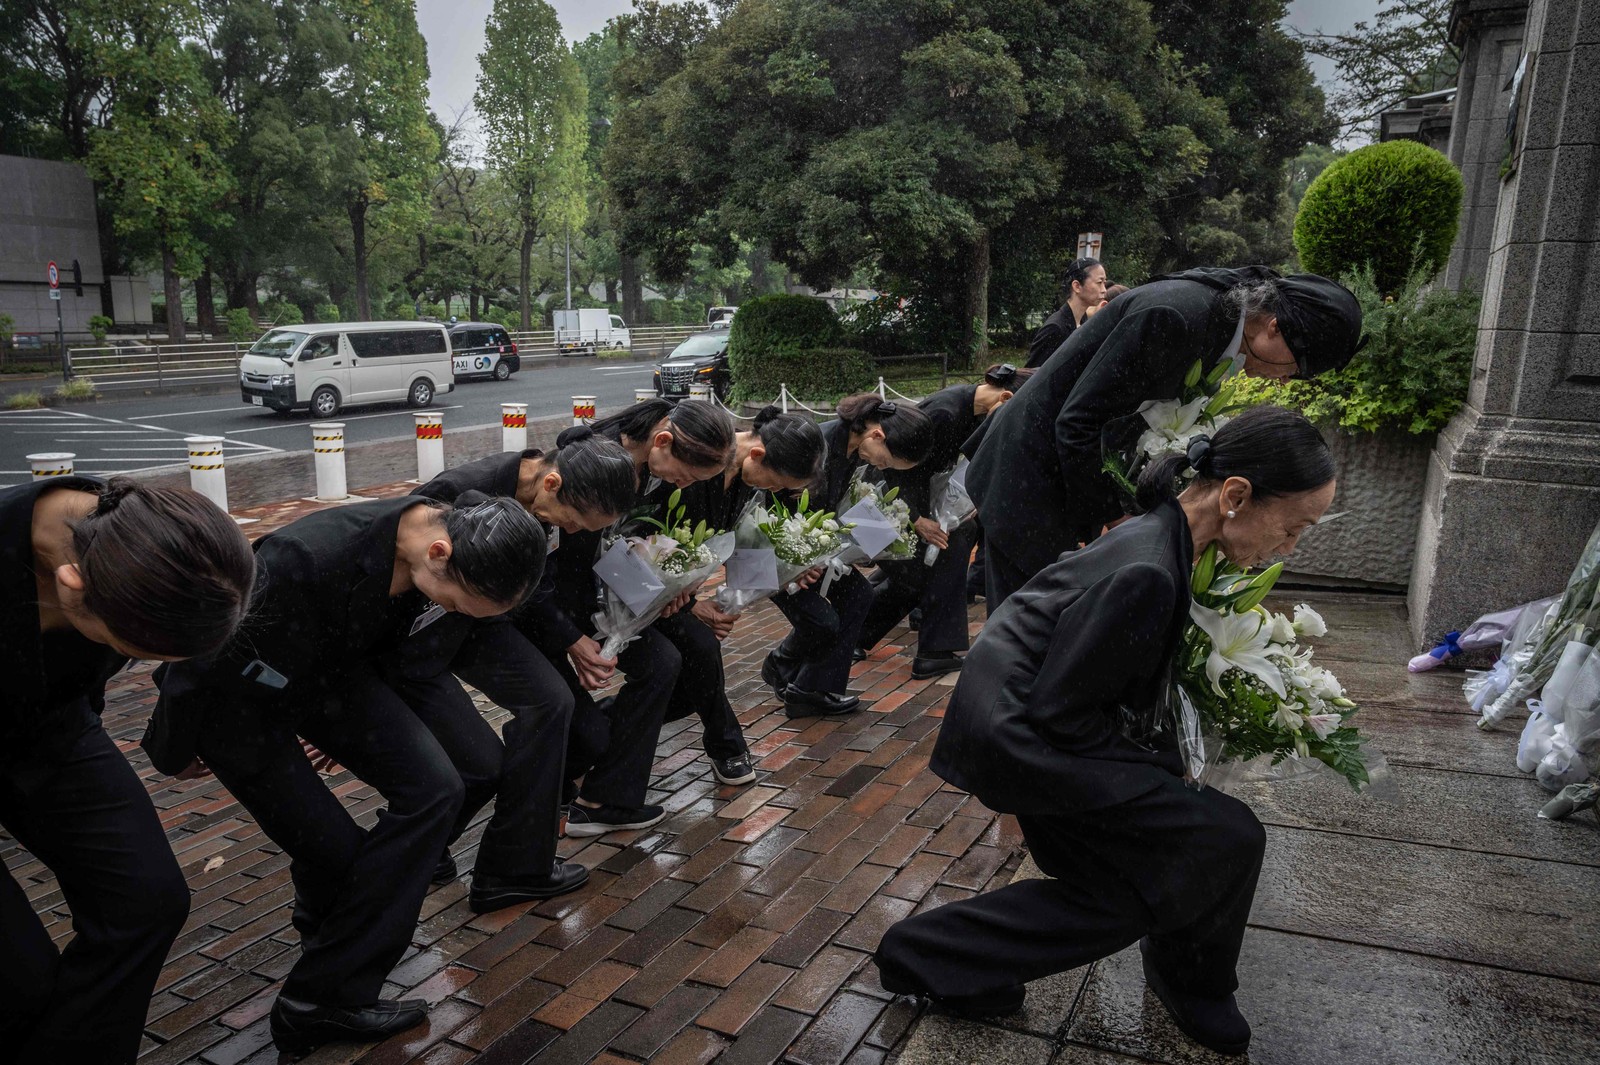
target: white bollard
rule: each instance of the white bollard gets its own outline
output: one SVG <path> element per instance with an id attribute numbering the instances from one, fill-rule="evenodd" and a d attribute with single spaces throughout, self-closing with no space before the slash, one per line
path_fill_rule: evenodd
<path id="1" fill-rule="evenodd" d="M 53 452 L 31 454 L 26 456 L 31 466 L 32 478 L 36 480 L 59 476 L 73 476 L 75 453 L 65 453 Z"/>
<path id="2" fill-rule="evenodd" d="M 192 436 L 185 438 L 189 457 L 190 487 L 217 505 L 225 513 L 228 509 L 223 450 L 223 436 Z"/>
<path id="3" fill-rule="evenodd" d="M 527 449 L 527 403 L 502 403 L 502 452 L 521 452 Z"/>
<path id="4" fill-rule="evenodd" d="M 878 380 L 877 390 L 881 400 L 887 401 L 887 389 L 885 380 L 881 375 Z"/>
<path id="5" fill-rule="evenodd" d="M 345 462 L 344 423 L 324 423 L 311 423 L 313 443 L 316 483 L 316 499 L 320 501 L 340 501 L 348 497 Z"/>
<path id="6" fill-rule="evenodd" d="M 441 474 L 445 469 L 443 440 L 442 412 L 434 411 L 415 412 L 418 470 L 418 482 L 426 483 Z"/>
<path id="7" fill-rule="evenodd" d="M 711 384 L 702 384 L 696 383 L 690 385 L 690 389 L 689 400 L 696 401 L 711 402 L 713 397 L 713 390 Z"/>
<path id="8" fill-rule="evenodd" d="M 780 392 L 779 401 L 781 412 L 786 413 L 789 411 L 789 396 L 785 384 L 780 383 Z"/>
<path id="9" fill-rule="evenodd" d="M 658 394 L 654 388 L 635 388 L 635 402 L 638 403 L 648 402 L 654 400 Z"/>
<path id="10" fill-rule="evenodd" d="M 572 400 L 573 406 L 573 426 L 588 424 L 596 418 L 596 396 L 574 396 Z"/>

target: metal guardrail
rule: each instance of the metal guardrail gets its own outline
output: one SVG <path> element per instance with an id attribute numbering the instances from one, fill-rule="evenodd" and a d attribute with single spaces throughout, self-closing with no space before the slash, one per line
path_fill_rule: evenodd
<path id="1" fill-rule="evenodd" d="M 102 391 L 129 388 L 169 388 L 237 379 L 239 361 L 249 348 L 247 344 L 225 342 L 177 344 L 138 343 L 93 347 L 70 347 L 72 376 L 91 378 Z M 664 357 L 687 337 L 704 330 L 699 326 L 642 327 L 630 330 L 631 352 L 635 357 Z M 520 358 L 534 360 L 573 354 L 558 349 L 554 330 L 512 333 Z"/>

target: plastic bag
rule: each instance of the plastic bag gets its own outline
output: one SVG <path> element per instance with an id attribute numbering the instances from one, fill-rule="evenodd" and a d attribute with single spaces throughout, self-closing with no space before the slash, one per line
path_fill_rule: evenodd
<path id="1" fill-rule="evenodd" d="M 827 565 L 850 545 L 836 521 L 826 516 L 805 513 L 803 496 L 801 507 L 794 514 L 780 507 L 768 508 L 754 500 L 739 517 L 732 534 L 737 550 L 774 550 L 779 588 L 772 591 L 757 587 L 738 587 L 725 584 L 716 591 L 715 602 L 721 613 L 734 617 L 750 606 L 784 590 L 792 594 L 799 589 L 794 581 L 811 569 Z M 786 541 L 781 547 L 773 538 L 773 529 Z"/>
<path id="2" fill-rule="evenodd" d="M 962 455 L 952 469 L 934 474 L 930 480 L 931 505 L 928 517 L 938 523 L 943 532 L 949 533 L 976 516 L 976 507 L 966 488 L 968 460 Z M 933 566 L 942 549 L 930 544 L 924 553 L 924 565 Z"/>
<path id="3" fill-rule="evenodd" d="M 601 609 L 593 616 L 598 636 L 602 639 L 601 655 L 614 660 L 629 642 L 660 617 L 662 611 L 683 592 L 697 587 L 711 577 L 735 549 L 735 536 L 731 533 L 720 533 L 707 540 L 703 546 L 711 560 L 693 569 L 678 573 L 664 572 L 646 553 L 646 542 L 638 538 L 628 537 L 631 551 L 641 555 L 652 579 L 660 584 L 660 590 L 648 596 L 636 596 L 632 588 L 621 591 L 602 581 Z"/>
<path id="4" fill-rule="evenodd" d="M 1546 604 L 1543 610 L 1531 609 L 1535 604 L 1521 614 L 1507 632 L 1501 646 L 1501 656 L 1488 671 L 1469 670 L 1463 683 L 1463 691 L 1471 708 L 1481 713 L 1507 690 L 1520 668 L 1528 662 L 1544 632 L 1558 611 L 1558 598 L 1539 601 Z"/>

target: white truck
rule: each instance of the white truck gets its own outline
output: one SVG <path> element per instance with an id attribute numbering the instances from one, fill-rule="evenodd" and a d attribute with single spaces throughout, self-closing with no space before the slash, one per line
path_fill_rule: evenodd
<path id="1" fill-rule="evenodd" d="M 631 335 L 627 325 L 623 319 L 604 308 L 580 308 L 576 309 L 557 309 L 553 313 L 556 349 L 562 353 L 595 355 L 598 351 L 631 349 Z"/>

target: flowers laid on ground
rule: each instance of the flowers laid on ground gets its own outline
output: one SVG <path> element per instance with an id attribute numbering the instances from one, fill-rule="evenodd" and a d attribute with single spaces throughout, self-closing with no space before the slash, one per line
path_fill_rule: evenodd
<path id="1" fill-rule="evenodd" d="M 734 534 L 736 543 L 735 560 L 731 560 L 727 581 L 717 591 L 716 604 L 723 613 L 733 615 L 786 587 L 793 590 L 793 581 L 809 570 L 826 564 L 848 547 L 847 529 L 831 512 L 810 510 L 809 492 L 802 492 L 794 511 L 775 499 L 767 504 L 753 502 L 736 524 Z M 771 555 L 771 565 L 768 569 L 763 554 Z"/>
<path id="2" fill-rule="evenodd" d="M 1255 575 L 1221 558 L 1213 544 L 1193 567 L 1191 618 L 1176 665 L 1181 743 L 1192 777 L 1206 783 L 1208 778 L 1286 775 L 1278 767 L 1287 760 L 1300 760 L 1300 770 L 1316 763 L 1329 767 L 1359 791 L 1369 783 L 1369 756 L 1363 738 L 1350 721 L 1358 711 L 1333 673 L 1312 663 L 1312 651 L 1299 641 L 1327 633 L 1323 618 L 1307 605 L 1297 607 L 1292 617 L 1266 610 L 1260 605 L 1282 572 L 1281 563 Z"/>
<path id="3" fill-rule="evenodd" d="M 1141 405 L 1136 417 L 1125 420 L 1131 425 L 1112 427 L 1104 448 L 1104 469 L 1131 497 L 1135 492 L 1135 483 L 1145 464 L 1169 454 L 1184 454 L 1197 435 L 1213 435 L 1241 405 L 1236 402 L 1232 377 L 1237 365 L 1231 360 L 1219 363 L 1207 373 L 1202 360 L 1197 359 L 1186 374 L 1178 397 L 1170 400 L 1148 400 Z"/>

